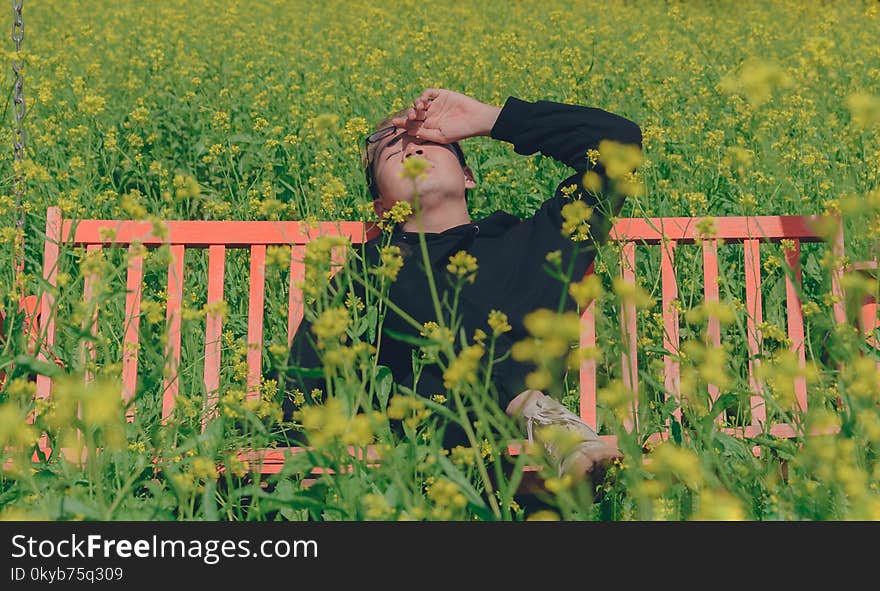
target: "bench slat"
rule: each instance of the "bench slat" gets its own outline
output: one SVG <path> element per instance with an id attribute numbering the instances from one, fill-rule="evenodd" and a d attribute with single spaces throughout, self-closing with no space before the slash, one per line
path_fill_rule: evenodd
<path id="1" fill-rule="evenodd" d="M 98 278 L 92 273 L 84 278 L 84 287 L 83 300 L 86 311 L 92 310 L 91 318 L 84 318 L 82 326 L 84 331 L 93 336 L 97 336 L 98 330 L 98 308 L 94 303 L 94 284 Z M 97 356 L 97 351 L 94 342 L 86 340 L 83 344 L 81 351 L 81 359 L 84 366 L 89 362 L 95 363 Z M 86 248 L 87 256 L 94 256 L 102 250 L 101 245 L 91 244 Z M 88 385 L 95 379 L 92 370 L 87 368 L 85 372 L 85 384 Z"/>
<path id="2" fill-rule="evenodd" d="M 249 296 L 248 315 L 247 358 L 248 369 L 247 382 L 248 390 L 247 399 L 258 399 L 260 395 L 259 390 L 262 371 L 262 349 L 265 282 L 265 267 L 266 245 L 254 245 L 251 249 Z"/>
<path id="3" fill-rule="evenodd" d="M 717 253 L 718 239 L 704 240 L 702 246 L 704 282 L 704 300 L 708 303 L 719 303 L 718 273 L 718 262 Z M 709 315 L 707 322 L 707 336 L 709 345 L 720 348 L 721 344 L 720 321 L 716 315 Z M 720 396 L 719 386 L 709 383 L 707 388 L 711 403 L 714 404 Z M 719 424 L 725 421 L 724 413 L 719 413 L 716 420 Z"/>
<path id="4" fill-rule="evenodd" d="M 794 281 L 786 274 L 786 286 L 787 326 L 788 336 L 791 341 L 790 349 L 797 354 L 799 368 L 804 368 L 806 364 L 805 353 L 804 330 L 802 303 L 797 291 L 802 285 L 800 262 L 800 241 L 795 239 L 793 248 L 784 253 L 784 262 L 790 270 Z M 794 384 L 797 410 L 807 411 L 807 389 L 805 376 L 795 377 Z"/>
<path id="5" fill-rule="evenodd" d="M 204 380 L 207 398 L 206 402 L 209 412 L 205 413 L 202 423 L 202 431 L 206 428 L 209 419 L 216 416 L 220 376 L 222 337 L 222 316 L 213 309 L 206 317 Z M 208 306 L 216 305 L 223 301 L 223 293 L 225 273 L 225 246 L 221 245 L 209 246 L 208 290 L 207 299 Z"/>
<path id="6" fill-rule="evenodd" d="M 181 353 L 181 329 L 182 325 L 181 310 L 183 298 L 185 245 L 171 245 L 170 250 L 170 260 L 168 268 L 168 276 L 166 302 L 166 324 L 168 328 L 168 339 L 164 355 L 166 362 L 164 370 L 162 410 L 162 424 L 166 424 L 174 409 L 176 398 L 179 393 L 179 373 Z"/>
<path id="7" fill-rule="evenodd" d="M 291 248 L 289 288 L 288 323 L 288 348 L 292 343 L 295 335 L 303 319 L 303 297 L 302 290 L 296 286 L 303 281 L 305 276 L 305 266 L 304 262 L 305 252 L 305 245 L 293 245 Z"/>
<path id="8" fill-rule="evenodd" d="M 722 238 L 728 243 L 736 243 L 751 239 L 767 239 L 796 238 L 806 242 L 817 242 L 823 240 L 817 231 L 817 221 L 824 216 L 807 215 L 795 216 L 736 216 L 712 217 L 717 228 L 717 237 Z M 702 236 L 698 227 L 701 217 L 666 217 L 664 218 L 623 218 L 616 223 L 610 232 L 610 240 L 637 240 L 646 244 L 657 245 L 664 239 L 671 239 L 683 243 L 694 243 Z"/>
<path id="9" fill-rule="evenodd" d="M 57 274 L 59 259 L 59 251 L 61 240 L 61 209 L 57 207 L 50 207 L 47 211 L 46 238 L 44 248 L 43 278 L 51 286 L 57 286 Z M 50 349 L 55 345 L 55 298 L 50 290 L 44 290 L 41 298 L 39 323 L 40 327 L 40 336 L 43 340 L 42 346 L 37 346 L 37 359 L 46 363 L 48 360 L 43 349 L 44 346 Z M 36 382 L 36 398 L 46 398 L 50 396 L 52 384 L 49 376 L 38 372 Z"/>
<path id="10" fill-rule="evenodd" d="M 623 423 L 626 430 L 630 432 L 637 427 L 639 382 L 638 377 L 637 322 L 635 302 L 631 300 L 622 304 L 621 324 L 624 337 L 628 341 L 622 344 L 622 373 L 624 385 L 632 391 L 633 396 L 631 417 L 626 418 Z M 624 282 L 635 285 L 635 243 L 628 242 L 623 245 L 621 256 L 621 274 Z"/>
<path id="11" fill-rule="evenodd" d="M 580 417 L 594 429 L 598 429 L 597 404 L 597 359 L 587 359 L 581 361 L 579 369 L 580 399 Z M 596 347 L 595 300 L 587 305 L 580 318 L 580 335 L 579 344 L 581 348 L 592 348 Z M 587 276 L 594 273 L 594 260 L 587 269 Z"/>
<path id="12" fill-rule="evenodd" d="M 762 361 L 758 358 L 762 350 L 762 333 L 757 327 L 763 320 L 761 283 L 760 242 L 756 239 L 744 240 L 745 285 L 746 293 L 747 343 L 749 355 L 748 367 L 750 391 L 751 391 L 750 402 L 753 426 L 759 426 L 766 421 L 766 409 L 763 397 L 764 391 L 763 385 L 756 375 Z"/>
<path id="13" fill-rule="evenodd" d="M 352 242 L 359 243 L 366 237 L 374 236 L 377 232 L 365 227 L 364 223 L 348 221 L 332 222 L 321 222 L 313 227 L 302 221 L 244 221 L 170 220 L 165 222 L 166 234 L 155 236 L 153 222 L 147 221 L 100 220 L 65 220 L 63 226 L 64 240 L 74 245 L 112 243 L 117 246 L 138 242 L 146 246 L 159 246 L 163 244 L 184 244 L 190 247 L 206 247 L 221 245 L 231 248 L 248 248 L 256 244 L 304 244 L 321 235 L 342 235 L 348 237 Z M 111 230 L 115 233 L 111 242 L 101 236 L 101 232 Z"/>
<path id="14" fill-rule="evenodd" d="M 143 254 L 136 254 L 141 248 L 136 245 L 130 245 L 129 250 L 130 257 L 127 268 L 125 314 L 124 320 L 125 334 L 123 344 L 123 360 L 122 369 L 123 391 L 123 400 L 127 407 L 126 416 L 129 421 L 134 421 L 134 410 L 130 403 L 136 395 L 139 338 L 140 316 L 140 307 L 142 294 L 143 274 Z"/>
<path id="15" fill-rule="evenodd" d="M 681 395 L 680 380 L 680 364 L 675 356 L 679 354 L 679 310 L 673 306 L 673 302 L 678 296 L 678 287 L 674 264 L 674 254 L 677 241 L 669 240 L 662 245 L 661 250 L 662 311 L 664 322 L 664 334 L 663 343 L 664 349 L 672 354 L 664 354 L 664 386 L 667 392 L 679 400 Z M 681 421 L 681 407 L 675 409 L 673 413 L 677 421 Z M 667 427 L 669 422 L 667 418 Z"/>

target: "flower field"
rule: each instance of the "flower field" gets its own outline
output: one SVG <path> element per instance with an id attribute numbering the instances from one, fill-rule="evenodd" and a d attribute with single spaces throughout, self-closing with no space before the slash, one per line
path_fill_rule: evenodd
<path id="1" fill-rule="evenodd" d="M 880 3 L 684 2 L 435 1 L 345 2 L 194 0 L 182 3 L 25 0 L 21 52 L 6 38 L 4 59 L 24 61 L 25 160 L 14 162 L 13 77 L 9 67 L 0 156 L 0 304 L 6 315 L 0 340 L 0 518 L 66 520 L 764 520 L 880 520 L 880 376 L 877 352 L 855 325 L 863 296 L 879 294 L 876 276 L 844 273 L 846 324 L 835 321 L 830 277 L 836 266 L 877 259 L 880 223 Z M 719 246 L 719 304 L 706 306 L 699 249 L 677 251 L 681 398 L 665 395 L 659 249 L 638 257 L 635 287 L 619 281 L 621 247 L 610 242 L 599 249 L 593 279 L 565 277 L 558 260 L 547 260 L 581 305 L 596 301 L 598 348 L 578 350 L 579 316 L 540 309 L 526 319 L 531 338 L 514 345 L 512 355 L 535 363 L 531 386 L 553 393 L 577 413 L 581 360 L 598 360 L 599 434 L 615 436 L 625 457 L 596 482 L 557 475 L 539 443 L 511 457 L 505 447 L 524 433 L 488 400 L 496 341 L 510 329 L 503 310 L 494 311 L 479 334 L 457 336 L 455 313 L 424 325 L 415 364 L 440 364 L 447 390 L 425 399 L 399 388 L 376 360 L 375 334 L 392 305 L 386 297 L 401 265 L 400 251 L 386 246 L 380 267 L 359 273 L 357 259 L 345 263 L 371 287 L 371 301 L 359 301 L 342 291 L 328 297 L 333 250 L 346 242 L 324 237 L 309 243 L 304 291 L 323 354 L 325 391 L 302 392 L 285 385 L 290 247 L 270 247 L 267 254 L 263 373 L 259 399 L 247 399 L 248 257 L 230 251 L 222 305 L 207 305 L 208 253 L 187 249 L 179 400 L 169 424 L 159 422 L 165 365 L 168 246 L 145 250 L 136 417 L 127 422 L 121 396 L 126 249 L 63 248 L 57 281 L 57 364 L 38 362 L 21 333 L 20 294 L 41 294 L 46 208 L 58 205 L 65 218 L 146 219 L 161 233 L 164 220 L 375 220 L 361 165 L 362 143 L 377 121 L 411 103 L 426 88 L 447 88 L 500 107 L 509 96 L 599 107 L 637 122 L 643 133 L 642 155 L 602 149 L 603 163 L 639 164 L 623 186 L 627 196 L 621 218 L 834 214 L 843 220 L 846 257 L 838 261 L 824 241 L 801 245 L 806 364 L 799 364 L 786 330 L 785 244 L 761 244 L 763 305 L 760 377 L 768 416 L 793 426 L 796 437 L 737 437 L 729 431 L 751 421 L 743 246 Z M 545 156 L 522 157 L 507 143 L 477 136 L 461 143 L 477 183 L 467 202 L 474 221 L 500 210 L 528 218 L 571 171 Z M 306 433 L 312 451 L 291 456 L 279 474 L 260 475 L 235 455 L 238 449 L 284 445 L 284 432 Z M 626 429 L 635 395 L 621 374 L 621 310 L 632 302 L 638 311 L 638 428 Z M 223 318 L 221 381 L 216 408 L 205 410 L 205 317 L 218 314 Z M 81 327 L 94 311 L 82 299 L 84 278 L 93 273 L 99 320 L 94 361 L 79 356 L 90 336 Z M 457 295 L 480 269 L 480 260 L 460 252 L 445 267 Z M 459 423 L 471 445 L 443 449 L 441 421 Z M 50 401 L 33 402 L 35 374 L 49 372 L 55 383 Z M 523 466 L 545 466 L 542 490 L 524 494 Z M 572 206 L 564 229 L 577 241 L 590 214 Z M 796 378 L 807 382 L 808 408 L 792 410 Z M 712 347 L 705 327 L 711 317 L 721 322 L 723 347 Z M 32 463 L 34 447 L 44 431 L 56 451 Z M 16 187 L 23 187 L 24 237 L 19 239 Z M 381 462 L 352 457 L 349 448 L 379 451 Z M 565 434 L 547 429 L 539 438 L 565 448 Z M 299 408 L 290 424 L 281 415 L 285 395 Z M 409 212 L 398 210 L 383 221 L 385 231 Z M 77 463 L 57 452 L 62 446 L 87 459 Z M 19 251 L 25 255 L 24 275 L 13 272 Z M 218 414 L 202 433 L 200 423 L 208 411 Z M 564 381 L 552 381 L 559 368 L 569 368 Z M 699 230 L 711 237 L 711 218 Z"/>

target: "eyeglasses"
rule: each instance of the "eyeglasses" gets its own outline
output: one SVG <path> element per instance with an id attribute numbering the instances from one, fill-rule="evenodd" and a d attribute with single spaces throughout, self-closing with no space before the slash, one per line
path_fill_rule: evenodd
<path id="1" fill-rule="evenodd" d="M 366 137 L 365 143 L 368 147 L 369 144 L 376 143 L 389 136 L 393 134 L 397 127 L 392 125 L 388 127 L 378 130 Z"/>
<path id="2" fill-rule="evenodd" d="M 378 197 L 378 192 L 375 186 L 374 170 L 375 152 L 370 158 L 369 149 L 369 145 L 378 143 L 393 134 L 400 129 L 393 125 L 374 132 L 365 138 L 364 151 L 364 159 L 366 166 L 365 173 L 368 187 L 374 198 Z M 444 145 L 451 149 L 458 159 L 463 169 L 466 165 L 465 157 L 460 147 L 457 142 Z M 396 143 L 405 133 L 401 133 L 394 139 L 389 142 L 383 149 Z"/>

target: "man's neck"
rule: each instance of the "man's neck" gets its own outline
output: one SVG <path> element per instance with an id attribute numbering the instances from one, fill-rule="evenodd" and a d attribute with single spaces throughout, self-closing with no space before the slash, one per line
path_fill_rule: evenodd
<path id="1" fill-rule="evenodd" d="M 411 232 L 440 233 L 454 227 L 472 222 L 467 210 L 466 204 L 462 200 L 461 207 L 451 206 L 448 202 L 439 207 L 423 207 L 420 215 L 421 220 L 416 219 L 419 214 L 413 213 L 400 227 L 405 232 Z"/>

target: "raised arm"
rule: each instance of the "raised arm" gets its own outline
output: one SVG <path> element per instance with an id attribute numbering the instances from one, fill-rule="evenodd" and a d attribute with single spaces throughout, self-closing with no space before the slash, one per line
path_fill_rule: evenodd
<path id="1" fill-rule="evenodd" d="M 641 148 L 642 134 L 638 125 L 623 117 L 598 108 L 565 104 L 542 100 L 532 103 L 509 96 L 491 131 L 491 137 L 514 144 L 514 152 L 523 155 L 530 155 L 538 152 L 562 162 L 580 172 L 584 172 L 590 168 L 586 152 L 590 149 L 597 149 L 602 140 L 611 140 L 619 143 L 636 145 Z"/>

